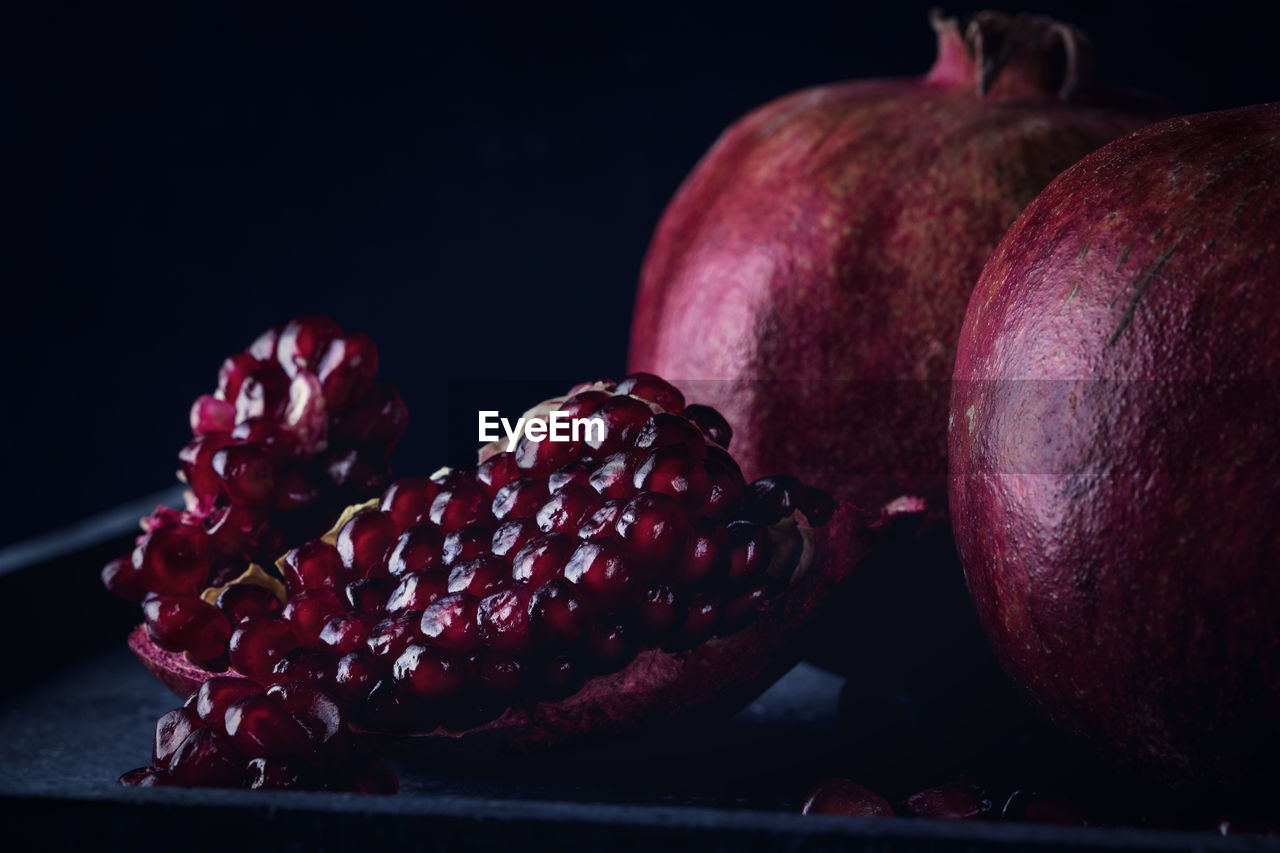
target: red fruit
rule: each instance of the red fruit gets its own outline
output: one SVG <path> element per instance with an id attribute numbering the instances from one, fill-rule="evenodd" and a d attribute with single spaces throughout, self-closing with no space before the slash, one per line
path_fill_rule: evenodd
<path id="1" fill-rule="evenodd" d="M 336 549 L 344 565 L 350 569 L 356 577 L 369 577 L 386 573 L 388 553 L 400 534 L 399 528 L 391 514 L 371 511 L 359 514 L 344 525 L 335 542 Z"/>
<path id="2" fill-rule="evenodd" d="M 334 677 L 335 666 L 334 659 L 328 651 L 314 648 L 298 647 L 286 653 L 274 666 L 270 675 L 265 679 L 265 683 L 274 685 L 286 682 L 302 682 L 320 686 L 331 687 Z"/>
<path id="3" fill-rule="evenodd" d="M 449 593 L 468 593 L 477 597 L 482 597 L 510 583 L 511 567 L 506 561 L 491 555 L 483 555 L 455 566 L 449 573 L 447 587 Z"/>
<path id="4" fill-rule="evenodd" d="M 888 801 L 875 792 L 847 779 L 830 779 L 822 782 L 810 793 L 802 807 L 802 813 L 807 814 L 864 817 L 891 817 L 896 814 Z"/>
<path id="5" fill-rule="evenodd" d="M 386 489 L 380 505 L 380 509 L 391 514 L 399 528 L 404 528 L 422 524 L 427 521 L 431 504 L 440 489 L 439 484 L 427 477 L 410 477 L 400 479 Z"/>
<path id="6" fill-rule="evenodd" d="M 211 678 L 201 684 L 194 695 L 193 709 L 203 724 L 225 732 L 225 710 L 236 702 L 251 696 L 263 694 L 264 690 L 255 682 L 247 678 L 223 676 Z"/>
<path id="7" fill-rule="evenodd" d="M 385 608 L 387 613 L 393 615 L 409 610 L 422 611 L 431 603 L 448 593 L 449 576 L 442 571 L 436 572 L 408 572 L 401 577 L 399 585 L 392 591 Z"/>
<path id="8" fill-rule="evenodd" d="M 424 525 L 409 528 L 399 535 L 387 558 L 387 569 L 392 576 L 401 576 L 407 573 L 427 570 L 443 564 L 442 551 L 446 539 L 434 526 Z"/>
<path id="9" fill-rule="evenodd" d="M 333 656 L 340 657 L 365 646 L 371 631 L 383 619 L 378 613 L 346 613 L 334 617 L 326 623 L 319 636 L 320 643 L 329 650 Z"/>
<path id="10" fill-rule="evenodd" d="M 179 595 L 194 595 L 202 591 L 207 584 L 211 571 L 207 534 L 199 527 L 183 523 L 176 523 L 153 529 L 142 538 L 133 553 L 132 562 L 138 573 L 137 579 L 146 590 L 157 593 Z"/>
<path id="11" fill-rule="evenodd" d="M 1280 194 L 1262 189 L 1280 183 L 1280 106 L 1274 104 L 1182 118 L 1142 130 L 1088 157 L 1062 175 L 1028 209 L 997 248 L 976 287 L 959 341 L 950 435 L 956 540 L 982 624 L 1007 670 L 1056 723 L 1173 785 L 1195 784 L 1271 790 L 1280 753 L 1275 723 L 1280 716 L 1280 577 L 1276 570 L 1276 521 L 1280 508 L 1280 397 L 1274 392 L 1280 369 L 1275 330 L 1280 322 Z"/>
<path id="12" fill-rule="evenodd" d="M 631 450 L 611 454 L 603 459 L 592 472 L 587 483 L 605 499 L 628 499 L 635 495 L 634 474 L 638 454 Z"/>
<path id="13" fill-rule="evenodd" d="M 243 773 L 244 761 L 225 734 L 209 728 L 201 728 L 192 732 L 181 744 L 173 754 L 168 765 L 169 777 L 173 784 L 186 787 L 235 787 L 240 784 Z"/>
<path id="14" fill-rule="evenodd" d="M 578 587 L 562 579 L 554 579 L 539 587 L 531 596 L 529 608 L 531 630 L 539 642 L 554 650 L 573 645 L 586 637 L 592 626 L 592 616 Z"/>
<path id="15" fill-rule="evenodd" d="M 590 476 L 597 466 L 594 460 L 584 458 L 568 463 L 550 474 L 547 480 L 547 491 L 554 493 L 563 487 L 572 483 L 588 485 Z"/>
<path id="16" fill-rule="evenodd" d="M 676 499 L 666 495 L 642 492 L 626 504 L 616 522 L 616 532 L 627 544 L 634 559 L 641 565 L 651 570 L 655 567 L 674 564 L 683 554 L 690 527 L 687 515 Z"/>
<path id="17" fill-rule="evenodd" d="M 698 404 L 685 406 L 682 414 L 700 429 L 705 437 L 727 450 L 729 448 L 733 433 L 730 425 L 719 411 L 709 406 Z"/>
<path id="18" fill-rule="evenodd" d="M 329 318 L 318 316 L 302 316 L 288 323 L 281 332 L 276 347 L 276 358 L 287 374 L 291 377 L 302 371 L 318 372 L 321 356 L 331 341 L 342 333 L 341 328 Z"/>
<path id="19" fill-rule="evenodd" d="M 321 384 L 326 404 L 334 411 L 342 410 L 355 400 L 360 398 L 373 382 L 378 370 L 378 352 L 375 344 L 367 335 L 356 334 L 332 339 L 321 358 L 316 372 Z"/>
<path id="20" fill-rule="evenodd" d="M 227 735 L 236 748 L 245 756 L 251 758 L 261 757 L 276 758 L 303 754 L 308 748 L 308 735 L 298 722 L 272 697 L 264 694 L 241 699 L 229 706 L 225 713 L 225 723 Z"/>
<path id="21" fill-rule="evenodd" d="M 535 519 L 538 526 L 544 533 L 558 533 L 573 535 L 577 530 L 581 522 L 599 507 L 602 502 L 600 495 L 590 486 L 575 483 L 566 485 L 556 492 L 536 510 Z"/>
<path id="22" fill-rule="evenodd" d="M 649 405 L 638 399 L 623 395 L 608 397 L 592 411 L 590 417 L 604 421 L 605 429 L 602 440 L 594 431 L 584 442 L 585 448 L 598 458 L 626 449 L 654 413 Z"/>
<path id="23" fill-rule="evenodd" d="M 603 537 L 617 536 L 617 522 L 627 504 L 627 499 L 611 499 L 604 503 L 582 522 L 577 531 L 577 537 L 586 540 L 592 540 Z"/>
<path id="24" fill-rule="evenodd" d="M 109 591 L 118 597 L 131 601 L 141 601 L 147 593 L 139 571 L 134 567 L 131 555 L 126 555 L 113 560 L 104 567 L 101 573 L 102 581 Z"/>
<path id="25" fill-rule="evenodd" d="M 478 600 L 473 594 L 455 593 L 444 597 L 431 604 L 421 615 L 420 630 L 427 639 L 440 646 L 457 652 L 468 653 L 476 650 L 481 644 L 476 622 Z"/>
<path id="26" fill-rule="evenodd" d="M 367 647 L 376 659 L 393 660 L 399 656 L 408 645 L 421 639 L 421 624 L 423 614 L 413 610 L 409 610 L 383 620 L 374 626 L 367 641 Z"/>
<path id="27" fill-rule="evenodd" d="M 323 628 L 331 619 L 347 611 L 347 605 L 335 590 L 329 589 L 317 589 L 294 594 L 282 612 L 281 617 L 292 625 L 295 635 L 302 644 L 315 644 Z"/>
<path id="28" fill-rule="evenodd" d="M 969 292 L 988 254 L 1017 214 L 1055 175 L 1084 154 L 1148 121 L 1150 112 L 1128 99 L 1085 87 L 1088 43 L 1076 29 L 1045 19 L 980 13 L 964 36 L 956 21 L 937 19 L 938 59 L 926 77 L 846 82 L 798 92 L 755 109 L 726 130 L 677 191 L 657 227 L 643 267 L 632 328 L 629 368 L 698 381 L 698 401 L 718 408 L 734 427 L 734 454 L 748 479 L 786 471 L 862 506 L 878 506 L 902 494 L 944 495 L 946 411 L 954 347 Z"/>
<path id="29" fill-rule="evenodd" d="M 491 510 L 494 517 L 498 520 L 528 518 L 533 516 L 548 497 L 548 485 L 546 481 L 527 477 L 521 477 L 508 483 L 498 490 L 493 500 Z"/>
<path id="30" fill-rule="evenodd" d="M 495 496 L 502 487 L 522 476 L 523 472 L 516 464 L 514 453 L 507 451 L 503 451 L 490 456 L 480 463 L 476 472 L 476 479 L 485 493 L 491 497 Z"/>
<path id="31" fill-rule="evenodd" d="M 150 638 L 158 647 L 171 651 L 186 651 L 193 661 L 210 661 L 226 653 L 231 629 L 226 616 L 215 607 L 197 598 L 174 596 L 151 596 L 143 604 L 143 613 Z"/>
<path id="32" fill-rule="evenodd" d="M 577 546 L 578 542 L 573 538 L 563 533 L 542 534 L 528 542 L 515 556 L 512 562 L 511 577 L 515 580 L 534 588 L 538 587 L 555 578 L 563 576 L 564 569 Z"/>
<path id="33" fill-rule="evenodd" d="M 193 435 L 217 432 L 226 433 L 231 432 L 235 425 L 235 409 L 231 404 L 212 395 L 202 395 L 193 404 L 190 414 L 190 423 Z"/>
<path id="34" fill-rule="evenodd" d="M 275 666 L 288 652 L 299 646 L 299 640 L 290 621 L 283 619 L 257 619 L 241 623 L 231 635 L 229 647 L 230 662 L 237 672 L 255 680 L 269 683 Z"/>
<path id="35" fill-rule="evenodd" d="M 151 767 L 144 767 L 128 771 L 119 777 L 118 782 L 121 786 L 140 787 L 153 787 L 173 784 L 166 769 Z"/>
<path id="36" fill-rule="evenodd" d="M 656 404 L 668 412 L 680 412 L 684 407 L 684 398 L 682 393 L 672 385 L 659 377 L 651 374 L 636 372 L 628 376 L 615 387 L 614 393 L 620 395 L 629 395 Z"/>
<path id="37" fill-rule="evenodd" d="M 482 598 L 477 608 L 477 629 L 481 640 L 486 646 L 499 652 L 518 656 L 528 654 L 533 648 L 529 625 L 530 591 L 523 586 L 515 586 L 492 594 Z"/>
<path id="38" fill-rule="evenodd" d="M 490 507 L 491 501 L 481 488 L 472 479 L 459 477 L 442 487 L 440 492 L 434 499 L 429 512 L 429 520 L 446 533 L 466 527 L 480 525 L 493 522 Z"/>
<path id="39" fill-rule="evenodd" d="M 709 481 L 704 463 L 685 444 L 674 444 L 657 448 L 642 459 L 633 476 L 633 484 L 636 489 L 668 495 L 681 500 L 687 507 L 700 508 L 705 504 L 709 486 Z"/>
<path id="40" fill-rule="evenodd" d="M 718 579 L 724 572 L 728 563 L 728 535 L 725 527 L 699 520 L 687 538 L 683 557 L 674 567 L 670 576 L 673 582 L 684 585 L 697 585 Z"/>
<path id="41" fill-rule="evenodd" d="M 906 803 L 909 812 L 918 817 L 924 817 L 959 820 L 983 819 L 991 815 L 993 806 L 991 798 L 984 788 L 976 784 L 967 782 L 956 782 L 950 784 L 921 791 L 909 797 Z"/>
<path id="42" fill-rule="evenodd" d="M 610 611 L 618 608 L 627 602 L 635 587 L 635 575 L 632 567 L 628 564 L 624 544 L 615 538 L 581 542 L 566 565 L 564 572 L 565 579 L 582 589 L 586 598 L 600 611 Z"/>
<path id="43" fill-rule="evenodd" d="M 520 519 L 503 522 L 494 532 L 491 538 L 490 549 L 491 553 L 499 557 L 510 560 L 526 545 L 541 534 L 535 523 L 532 519 Z"/>
<path id="44" fill-rule="evenodd" d="M 409 694 L 420 700 L 439 702 L 452 700 L 458 696 L 466 682 L 465 668 L 456 656 L 440 649 L 411 644 L 396 660 L 392 669 L 392 677 Z"/>
<path id="45" fill-rule="evenodd" d="M 309 789 L 314 787 L 308 768 L 300 762 L 265 758 L 253 758 L 246 766 L 244 787 L 255 790 Z"/>
<path id="46" fill-rule="evenodd" d="M 285 554 L 281 567 L 285 582 L 292 596 L 305 590 L 313 590 L 337 587 L 344 574 L 343 558 L 334 546 L 320 540 L 312 540 Z"/>
<path id="47" fill-rule="evenodd" d="M 248 619 L 279 617 L 283 609 L 283 604 L 273 591 L 259 585 L 246 583 L 228 585 L 219 594 L 216 600 L 216 605 L 226 616 L 232 626 Z"/>
<path id="48" fill-rule="evenodd" d="M 442 549 L 442 562 L 445 567 L 451 567 L 457 564 L 488 554 L 492 543 L 492 531 L 485 527 L 467 527 L 450 533 L 445 537 Z"/>
<path id="49" fill-rule="evenodd" d="M 335 674 L 335 689 L 338 696 L 347 703 L 357 704 L 367 698 L 374 685 L 383 675 L 382 668 L 368 649 L 358 649 L 342 657 L 338 662 Z"/>
<path id="50" fill-rule="evenodd" d="M 1088 823 L 1084 812 L 1078 804 L 1064 795 L 1048 791 L 1038 791 L 1031 789 L 1018 789 L 1011 794 L 1001 813 L 1003 819 L 1033 823 L 1059 825 L 1084 825 Z"/>
<path id="51" fill-rule="evenodd" d="M 168 712 L 159 719 L 156 726 L 152 755 L 152 763 L 156 766 L 166 766 L 183 741 L 195 730 L 205 725 L 193 709 L 182 707 Z"/>

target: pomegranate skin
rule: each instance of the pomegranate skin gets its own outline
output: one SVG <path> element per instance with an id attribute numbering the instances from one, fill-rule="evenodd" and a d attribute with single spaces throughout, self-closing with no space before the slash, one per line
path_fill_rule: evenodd
<path id="1" fill-rule="evenodd" d="M 875 507 L 903 493 L 927 497 L 938 521 L 945 519 L 947 406 L 956 339 L 970 291 L 988 255 L 1014 218 L 1054 176 L 1085 154 L 1153 119 L 1156 111 L 1132 98 L 1077 87 L 1087 64 L 1087 42 L 1078 30 L 1049 20 L 979 13 L 963 36 L 956 21 L 934 17 L 939 57 L 924 77 L 846 82 L 800 91 L 759 107 L 728 128 L 678 189 L 658 224 L 642 268 L 630 342 L 629 368 L 673 378 L 695 402 L 713 405 L 734 427 L 732 450 L 748 480 L 787 471 L 843 499 Z M 1074 59 L 1064 78 L 1052 78 L 1053 52 L 1061 49 Z"/>
<path id="2" fill-rule="evenodd" d="M 1086 158 L 1054 181 L 1013 226 L 990 259 L 973 294 L 960 338 L 951 408 L 950 495 L 956 541 L 983 626 L 1007 670 L 1056 723 L 1171 784 L 1274 791 L 1280 751 L 1280 523 L 1280 246 L 1280 103 L 1175 119 L 1140 130 Z"/>

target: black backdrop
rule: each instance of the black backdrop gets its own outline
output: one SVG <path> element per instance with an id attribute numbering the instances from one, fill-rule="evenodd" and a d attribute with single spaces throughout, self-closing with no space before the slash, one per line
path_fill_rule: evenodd
<path id="1" fill-rule="evenodd" d="M 933 58 L 926 3 L 776 2 L 651 3 L 474 4 L 472 8 L 252 4 L 38 4 L 0 14 L 0 195 L 5 222 L 0 237 L 3 480 L 0 544 L 32 535 L 171 483 L 191 399 L 212 388 L 219 361 L 267 326 L 303 312 L 325 312 L 379 341 L 385 373 L 400 383 L 414 420 L 397 457 L 398 471 L 429 472 L 446 456 L 464 455 L 471 438 L 446 429 L 481 380 L 587 378 L 621 371 L 636 274 L 653 224 L 680 179 L 726 124 L 757 103 L 799 87 L 845 78 L 922 73 Z M 1094 35 L 1100 80 L 1168 95 L 1193 112 L 1280 97 L 1271 25 L 1244 4 L 1045 2 L 1027 7 L 1079 23 Z"/>

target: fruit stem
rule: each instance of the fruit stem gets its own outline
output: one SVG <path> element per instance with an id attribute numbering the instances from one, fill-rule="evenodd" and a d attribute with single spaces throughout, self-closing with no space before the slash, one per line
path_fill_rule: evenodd
<path id="1" fill-rule="evenodd" d="M 930 22 L 938 38 L 937 60 L 925 79 L 931 83 L 947 86 L 974 86 L 979 97 L 999 100 L 1053 97 L 1067 102 L 1081 86 L 1091 70 L 1092 52 L 1088 36 L 1077 27 L 1048 17 L 1022 14 L 1014 15 L 989 10 L 976 13 L 968 22 L 962 34 L 958 18 L 944 16 L 938 8 L 930 12 Z"/>

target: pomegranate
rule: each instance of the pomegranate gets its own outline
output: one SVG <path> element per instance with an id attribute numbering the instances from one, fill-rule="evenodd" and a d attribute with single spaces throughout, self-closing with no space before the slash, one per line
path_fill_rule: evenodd
<path id="1" fill-rule="evenodd" d="M 301 681 L 334 696 L 346 719 L 371 740 L 412 738 L 429 749 L 458 745 L 523 749 L 656 724 L 680 716 L 728 712 L 750 700 L 794 662 L 799 634 L 874 545 L 904 529 L 900 521 L 923 512 L 918 499 L 905 498 L 872 515 L 784 475 L 747 484 L 726 446 L 731 432 L 718 414 L 704 406 L 687 413 L 681 391 L 654 375 L 635 374 L 618 383 L 594 382 L 533 408 L 525 419 L 558 411 L 599 418 L 606 429 L 569 442 L 522 439 L 509 451 L 497 443 L 481 448 L 479 467 L 400 479 L 375 500 L 348 507 L 327 534 L 291 548 L 276 562 L 288 600 L 282 610 L 261 609 L 236 624 L 226 641 L 230 673 L 267 687 Z M 155 641 L 156 631 L 143 624 L 132 633 L 129 644 L 149 668 L 180 696 L 207 687 L 213 673 Z M 298 737 L 283 735 L 271 754 L 294 755 Z M 228 736 L 243 758 L 268 747 L 246 747 L 233 730 Z M 227 598 L 246 578 L 218 593 Z"/>
<path id="2" fill-rule="evenodd" d="M 233 628 L 245 619 L 278 614 L 284 593 L 276 579 L 250 565 L 269 564 L 284 548 L 324 532 L 344 505 L 376 495 L 388 482 L 387 456 L 407 425 L 407 412 L 395 388 L 377 377 L 377 350 L 370 337 L 346 333 L 328 317 L 304 316 L 260 336 L 245 352 L 227 358 L 220 368 L 216 392 L 198 397 L 189 414 L 194 438 L 179 452 L 180 477 L 188 486 L 185 511 L 161 507 L 142 521 L 143 531 L 132 554 L 110 562 L 101 573 L 106 587 L 121 597 L 141 601 L 152 643 L 209 669 L 224 668 Z M 252 580 L 228 589 L 229 580 Z"/>
<path id="3" fill-rule="evenodd" d="M 806 799 L 801 810 L 803 814 L 863 817 L 891 817 L 896 814 L 889 802 L 876 792 L 847 779 L 836 778 L 824 780 L 816 786 Z"/>
<path id="4" fill-rule="evenodd" d="M 981 621 L 1005 667 L 1054 722 L 1172 785 L 1240 787 L 1262 794 L 1275 788 L 1280 748 L 1280 576 L 1280 454 L 1280 334 L 1280 103 L 1180 118 L 1143 129 L 1089 156 L 1055 180 L 1014 225 L 991 257 L 973 294 L 960 338 L 951 408 L 950 485 L 956 540 Z"/>
<path id="5" fill-rule="evenodd" d="M 803 90 L 757 108 L 728 128 L 680 187 L 658 225 L 642 269 L 631 338 L 629 367 L 678 379 L 695 398 L 720 410 L 734 427 L 735 456 L 748 479 L 788 472 L 843 499 L 875 506 L 903 493 L 929 497 L 939 519 L 945 507 L 946 458 L 945 425 L 954 346 L 970 290 L 991 250 L 1014 218 L 1056 174 L 1086 153 L 1150 120 L 1154 110 L 1136 99 L 1088 87 L 1089 42 L 1076 28 L 1044 18 L 982 12 L 966 28 L 935 14 L 938 60 L 924 77 L 847 82 Z"/>

